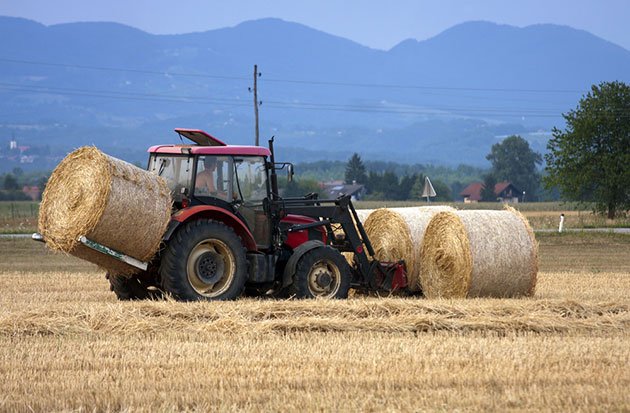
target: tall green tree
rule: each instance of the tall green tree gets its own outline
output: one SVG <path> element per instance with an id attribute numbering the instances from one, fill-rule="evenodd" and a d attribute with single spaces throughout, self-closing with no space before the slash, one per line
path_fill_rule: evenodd
<path id="1" fill-rule="evenodd" d="M 484 180 L 480 195 L 481 195 L 481 201 L 486 202 L 497 202 L 497 196 L 495 192 L 495 188 L 497 181 L 493 174 L 488 174 L 484 176 Z"/>
<path id="2" fill-rule="evenodd" d="M 13 174 L 9 173 L 4 176 L 3 188 L 6 190 L 17 190 L 19 187 L 17 179 Z"/>
<path id="3" fill-rule="evenodd" d="M 486 157 L 492 164 L 492 173 L 498 181 L 506 180 L 511 182 L 518 188 L 524 191 L 528 194 L 530 199 L 536 195 L 540 184 L 540 175 L 537 170 L 537 165 L 542 164 L 542 156 L 531 149 L 528 142 L 518 135 L 513 135 L 506 138 L 501 142 L 493 145 L 490 152 Z"/>
<path id="4" fill-rule="evenodd" d="M 389 200 L 400 200 L 404 198 L 403 194 L 401 194 L 401 189 L 399 183 L 399 178 L 394 172 L 390 171 L 385 171 L 381 179 L 381 192 L 383 193 L 384 199 Z"/>
<path id="5" fill-rule="evenodd" d="M 351 184 L 354 182 L 361 184 L 366 184 L 367 180 L 366 170 L 364 165 L 360 157 L 357 153 L 354 153 L 347 163 L 345 173 L 345 180 L 346 184 Z"/>
<path id="6" fill-rule="evenodd" d="M 450 202 L 454 200 L 452 195 L 451 188 L 444 182 L 438 179 L 432 180 L 432 184 L 436 193 L 436 197 L 432 198 L 432 201 L 439 202 Z"/>
<path id="7" fill-rule="evenodd" d="M 418 177 L 416 173 L 410 175 L 406 175 L 401 178 L 398 190 L 398 195 L 397 199 L 402 200 L 406 200 L 411 199 L 411 192 L 414 185 Z"/>
<path id="8" fill-rule="evenodd" d="M 563 130 L 554 127 L 552 137 L 547 146 L 549 152 L 544 156 L 547 164 L 544 181 L 546 188 L 558 187 L 564 199 L 580 201 L 594 201 L 599 211 L 606 211 L 608 218 L 613 219 L 619 209 L 626 210 L 630 208 L 630 86 L 622 82 L 614 81 L 592 86 L 590 92 L 583 96 L 576 108 L 563 115 L 567 127 Z"/>

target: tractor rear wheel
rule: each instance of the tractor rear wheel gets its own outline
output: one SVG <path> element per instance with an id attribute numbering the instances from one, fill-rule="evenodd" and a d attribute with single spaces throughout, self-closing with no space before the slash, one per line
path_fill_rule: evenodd
<path id="1" fill-rule="evenodd" d="M 232 228 L 220 222 L 204 219 L 190 222 L 184 225 L 169 242 L 163 254 L 160 269 L 160 273 L 163 289 L 173 295 L 176 299 L 184 301 L 209 300 L 227 300 L 237 298 L 242 292 L 248 276 L 245 250 L 241 241 Z"/>
<path id="2" fill-rule="evenodd" d="M 347 298 L 350 285 L 351 277 L 348 264 L 344 258 L 336 249 L 327 246 L 313 249 L 302 256 L 297 264 L 296 269 L 290 289 L 291 294 L 299 298 L 327 298 L 332 299 Z"/>
<path id="3" fill-rule="evenodd" d="M 152 283 L 147 280 L 150 278 L 147 274 L 134 275 L 130 276 L 115 274 L 107 272 L 105 276 L 108 280 L 110 284 L 110 290 L 114 292 L 119 300 L 133 300 L 156 299 L 162 298 L 162 292 Z"/>

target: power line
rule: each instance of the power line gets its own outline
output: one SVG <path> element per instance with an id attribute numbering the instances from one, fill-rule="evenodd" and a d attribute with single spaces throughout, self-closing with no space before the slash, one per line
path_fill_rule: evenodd
<path id="1" fill-rule="evenodd" d="M 0 89 L 30 93 L 50 93 L 64 95 L 114 99 L 168 102 L 217 103 L 235 104 L 243 106 L 248 104 L 239 99 L 217 98 L 209 98 L 196 96 L 166 95 L 141 93 L 116 92 L 67 88 L 22 85 L 7 83 L 0 83 Z M 265 102 L 266 106 L 277 108 L 358 112 L 397 113 L 413 113 L 430 114 L 436 111 L 460 111 L 491 113 L 548 114 L 555 112 L 546 111 L 514 108 L 515 109 L 474 108 L 438 107 L 424 109 L 409 107 L 388 107 L 369 105 L 347 105 L 328 103 L 272 101 Z"/>
<path id="2" fill-rule="evenodd" d="M 365 113 L 421 114 L 441 115 L 445 112 L 467 114 L 480 114 L 500 116 L 557 117 L 564 109 L 547 108 L 543 109 L 519 108 L 494 108 L 435 106 L 426 108 L 407 106 L 395 106 L 385 107 L 381 105 L 362 105 L 310 102 L 292 102 L 271 100 L 266 102 L 266 106 L 279 109 L 318 110 Z M 0 89 L 37 94 L 49 93 L 62 95 L 129 100 L 164 102 L 204 103 L 228 105 L 235 107 L 240 106 L 247 106 L 246 102 L 240 99 L 228 98 L 210 98 L 203 96 L 179 95 L 170 95 L 150 93 L 126 92 L 109 91 L 34 85 L 25 85 L 12 83 L 0 82 Z M 629 114 L 624 109 L 611 111 L 618 114 Z"/>
<path id="3" fill-rule="evenodd" d="M 559 93 L 568 94 L 583 93 L 583 90 L 557 89 L 533 89 L 511 88 L 484 88 L 462 87 L 435 86 L 417 85 L 384 84 L 368 83 L 333 82 L 329 81 L 318 81 L 298 80 L 278 79 L 270 78 L 265 81 L 272 82 L 292 83 L 301 84 L 343 86 L 359 87 L 364 88 L 378 88 L 401 89 L 436 90 L 461 91 L 488 92 L 510 92 L 533 93 Z"/>
<path id="4" fill-rule="evenodd" d="M 226 103 L 243 103 L 243 100 L 226 98 L 210 98 L 198 96 L 184 95 L 170 95 L 149 93 L 127 92 L 108 91 L 100 90 L 91 90 L 72 88 L 66 88 L 50 86 L 28 85 L 0 82 L 0 86 L 6 89 L 22 91 L 30 91 L 44 93 L 50 92 L 64 94 L 72 94 L 99 97 L 126 97 L 135 98 L 142 97 L 157 98 L 154 100 L 164 100 L 171 101 L 180 100 L 184 101 L 195 100 L 207 102 Z M 384 106 L 364 105 L 360 105 L 308 102 L 299 102 L 267 101 L 267 104 L 290 105 L 297 107 L 324 107 L 335 108 L 358 109 L 373 108 L 380 109 Z M 435 107 L 436 110 L 464 110 L 477 111 L 479 110 L 492 112 L 499 111 L 505 111 L 505 109 L 496 108 L 471 108 Z M 542 113 L 546 113 L 558 111 L 562 111 L 563 109 L 548 108 L 543 110 L 513 108 L 509 111 L 514 111 Z"/>
<path id="5" fill-rule="evenodd" d="M 26 85 L 0 82 L 0 88 L 22 91 L 30 91 L 40 93 L 54 93 L 85 96 L 92 97 L 109 97 L 116 98 L 116 97 L 137 99 L 138 98 L 148 98 L 142 100 L 181 101 L 186 101 L 195 100 L 220 103 L 244 103 L 241 99 L 219 98 L 213 98 L 185 95 L 172 95 L 145 93 L 108 91 L 100 90 L 92 90 L 72 88 L 67 88 L 50 86 Z"/>
<path id="6" fill-rule="evenodd" d="M 279 109 L 313 110 L 364 113 L 382 113 L 428 115 L 444 115 L 449 113 L 484 115 L 519 117 L 524 116 L 537 118 L 550 117 L 558 117 L 563 110 L 544 110 L 513 108 L 506 109 L 502 108 L 471 108 L 449 107 L 416 108 L 412 107 L 393 107 L 387 108 L 382 106 L 364 105 L 346 105 L 326 103 L 301 102 L 266 101 L 266 106 Z M 142 93 L 117 92 L 88 90 L 82 89 L 13 84 L 9 83 L 0 83 L 0 89 L 23 92 L 34 94 L 51 93 L 63 95 L 128 100 L 195 103 L 228 104 L 234 107 L 249 105 L 240 99 L 216 98 L 209 98 L 196 96 L 166 95 Z M 630 115 L 628 111 L 617 111 L 623 115 Z"/>
<path id="7" fill-rule="evenodd" d="M 435 109 L 392 109 L 352 108 L 315 107 L 300 107 L 283 104 L 271 104 L 268 106 L 275 108 L 291 109 L 310 110 L 346 112 L 367 113 L 384 113 L 418 115 L 433 115 L 437 116 L 442 115 L 448 115 L 447 111 Z M 475 115 L 480 116 L 480 115 L 518 117 L 524 116 L 535 118 L 555 118 L 561 116 L 558 114 L 529 114 L 520 112 L 510 111 L 500 112 L 502 113 L 478 111 L 480 112 L 475 112 Z M 460 109 L 458 110 L 451 110 L 451 112 L 461 115 L 465 115 L 471 112 L 467 109 Z"/>
<path id="8" fill-rule="evenodd" d="M 584 93 L 586 90 L 564 89 L 539 89 L 517 88 L 491 88 L 469 87 L 438 86 L 420 85 L 387 84 L 371 83 L 361 83 L 330 81 L 295 79 L 267 78 L 267 82 L 299 84 L 353 87 L 366 88 L 402 89 L 423 90 L 467 91 L 472 92 L 530 93 L 545 94 L 557 93 L 566 94 Z M 83 69 L 105 71 L 124 72 L 170 76 L 179 76 L 205 78 L 232 80 L 248 80 L 248 78 L 243 76 L 233 76 L 178 72 L 145 70 L 141 69 L 107 67 L 50 62 L 0 58 L 0 62 L 47 66 Z"/>
<path id="9" fill-rule="evenodd" d="M 344 105 L 325 103 L 297 102 L 265 101 L 269 104 L 282 105 L 286 107 L 293 106 L 297 108 L 311 108 L 316 109 L 320 108 L 337 109 L 372 109 L 388 111 L 393 111 L 418 110 L 418 108 L 414 109 L 413 107 L 407 106 L 389 107 L 369 105 Z M 460 111 L 477 112 L 477 111 L 490 113 L 493 112 L 516 112 L 525 114 L 530 113 L 545 113 L 549 114 L 563 111 L 560 109 L 548 109 L 544 110 L 538 109 L 508 108 L 510 109 L 498 108 L 470 108 L 446 107 L 436 106 L 423 110 L 430 111 Z"/>
<path id="10" fill-rule="evenodd" d="M 164 71 L 156 71 L 139 69 L 125 68 L 106 67 L 83 65 L 60 63 L 12 59 L 0 58 L 0 61 L 12 63 L 16 63 L 32 65 L 48 66 L 92 70 L 118 72 L 124 72 L 159 75 L 166 76 L 174 76 L 193 77 L 234 80 L 248 80 L 244 77 L 219 75 L 213 75 L 192 73 L 188 73 Z"/>

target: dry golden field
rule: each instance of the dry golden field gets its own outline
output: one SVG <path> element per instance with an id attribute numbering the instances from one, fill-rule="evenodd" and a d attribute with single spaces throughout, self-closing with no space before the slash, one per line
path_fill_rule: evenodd
<path id="1" fill-rule="evenodd" d="M 117 302 L 102 274 L 90 264 L 45 251 L 42 245 L 25 239 L 0 239 L 0 411 L 295 411 L 630 411 L 630 236 L 609 234 L 539 234 L 541 261 L 536 297 L 523 299 L 428 300 L 419 298 L 354 298 L 343 301 L 280 301 L 244 299 L 227 303 Z"/>

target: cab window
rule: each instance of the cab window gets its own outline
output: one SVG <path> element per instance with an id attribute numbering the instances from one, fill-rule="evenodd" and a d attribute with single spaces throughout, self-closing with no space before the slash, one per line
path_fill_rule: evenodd
<path id="1" fill-rule="evenodd" d="M 263 157 L 243 157 L 235 159 L 236 171 L 239 187 L 236 188 L 245 203 L 261 203 L 267 196 L 267 174 L 265 165 L 265 161 Z"/>
<path id="2" fill-rule="evenodd" d="M 201 197 L 208 196 L 230 201 L 234 199 L 234 194 L 232 174 L 231 168 L 232 162 L 230 157 L 222 156 L 209 156 L 200 156 L 197 161 L 197 173 L 195 179 L 195 196 Z"/>
<path id="3" fill-rule="evenodd" d="M 160 176 L 165 179 L 175 201 L 180 200 L 183 194 L 188 192 L 190 188 L 192 177 L 192 168 L 193 164 L 190 157 L 172 156 L 158 156 L 152 157 L 148 169 L 150 172 Z"/>

